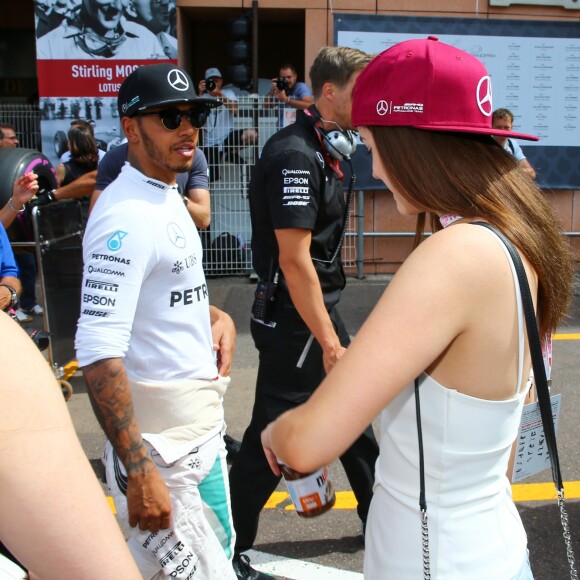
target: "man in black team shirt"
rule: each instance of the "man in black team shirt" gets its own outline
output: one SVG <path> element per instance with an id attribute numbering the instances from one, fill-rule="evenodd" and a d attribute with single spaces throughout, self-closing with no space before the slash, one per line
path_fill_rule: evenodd
<path id="1" fill-rule="evenodd" d="M 237 536 L 233 565 L 239 579 L 259 579 L 268 577 L 253 569 L 242 552 L 251 548 L 256 537 L 260 511 L 279 481 L 268 465 L 260 439 L 261 431 L 283 412 L 306 401 L 344 352 L 350 338 L 336 308 L 346 282 L 339 251 L 343 235 L 346 206 L 337 152 L 332 143 L 347 141 L 352 149 L 351 122 L 351 95 L 356 78 L 372 57 L 355 49 L 340 47 L 327 47 L 322 49 L 313 64 L 310 73 L 315 103 L 305 111 L 298 111 L 296 122 L 277 133 L 266 144 L 255 170 L 249 191 L 252 232 L 253 266 L 260 279 L 251 324 L 252 336 L 260 354 L 254 407 L 251 422 L 244 435 L 240 451 L 230 471 L 233 518 Z M 358 514 L 364 525 L 371 499 L 378 445 L 370 426 L 340 459 L 358 501 Z M 259 298 L 274 291 L 275 299 L 265 311 Z"/>

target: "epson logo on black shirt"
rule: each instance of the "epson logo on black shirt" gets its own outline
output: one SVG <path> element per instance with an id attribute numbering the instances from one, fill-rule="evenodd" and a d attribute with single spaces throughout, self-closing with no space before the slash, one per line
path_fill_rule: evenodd
<path id="1" fill-rule="evenodd" d="M 300 185 L 300 184 L 304 185 L 308 185 L 309 183 L 309 178 L 288 177 L 285 177 L 283 181 L 284 181 L 284 184 L 296 184 Z"/>

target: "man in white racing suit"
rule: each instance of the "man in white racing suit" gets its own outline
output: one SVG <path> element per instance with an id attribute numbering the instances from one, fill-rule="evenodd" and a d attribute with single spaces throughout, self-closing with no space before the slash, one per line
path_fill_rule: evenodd
<path id="1" fill-rule="evenodd" d="M 202 243 L 175 184 L 177 173 L 190 170 L 200 128 L 211 108 L 220 105 L 216 99 L 198 98 L 187 72 L 168 63 L 139 67 L 123 82 L 118 95 L 119 112 L 129 145 L 128 160 L 118 178 L 102 192 L 90 216 L 83 242 L 84 264 L 81 313 L 76 339 L 77 358 L 84 374 L 93 408 L 108 439 L 105 455 L 107 479 L 130 548 L 144 578 L 219 579 L 235 578 L 231 565 L 235 535 L 232 525 L 223 434 L 225 430 L 223 397 L 228 384 L 236 332 L 231 317 L 209 304 L 208 291 L 202 265 Z"/>

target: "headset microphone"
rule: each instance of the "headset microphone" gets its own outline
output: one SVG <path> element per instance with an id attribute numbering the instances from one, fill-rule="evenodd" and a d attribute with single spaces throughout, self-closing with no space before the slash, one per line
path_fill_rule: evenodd
<path id="1" fill-rule="evenodd" d="M 349 160 L 351 155 L 356 151 L 356 143 L 353 132 L 348 130 L 331 130 L 333 131 L 323 132 L 323 142 L 326 149 L 330 156 L 338 161 Z"/>
<path id="2" fill-rule="evenodd" d="M 325 121 L 314 104 L 304 110 L 305 115 L 311 122 L 315 130 L 318 134 L 324 146 L 326 153 L 336 162 L 345 161 L 349 164 L 351 173 L 349 182 L 342 227 L 339 239 L 335 249 L 328 260 L 312 258 L 313 261 L 329 264 L 332 264 L 340 254 L 348 226 L 356 177 L 350 157 L 356 150 L 357 146 L 353 131 L 347 130 L 343 130 L 335 121 Z M 319 121 L 333 124 L 340 128 L 335 130 L 327 131 L 315 124 Z M 339 176 L 342 178 L 342 171 Z"/>
<path id="3" fill-rule="evenodd" d="M 315 129 L 321 137 L 325 150 L 332 159 L 338 161 L 349 160 L 351 155 L 356 151 L 357 146 L 353 131 L 341 129 L 335 121 L 327 121 L 323 119 L 315 105 L 312 105 L 303 111 L 313 124 Z M 335 124 L 339 128 L 328 131 L 323 128 L 316 125 L 318 121 Z"/>

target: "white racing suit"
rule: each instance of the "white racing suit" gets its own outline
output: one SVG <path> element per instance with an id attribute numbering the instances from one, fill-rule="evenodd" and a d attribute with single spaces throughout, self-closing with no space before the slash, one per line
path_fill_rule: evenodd
<path id="1" fill-rule="evenodd" d="M 176 187 L 150 178 L 126 164 L 118 178 L 106 187 L 92 211 L 83 240 L 84 269 L 81 313 L 75 342 L 79 366 L 84 367 L 100 360 L 111 358 L 122 359 L 129 380 L 135 416 L 151 456 L 168 487 L 171 501 L 171 528 L 154 533 L 129 527 L 125 493 L 127 482 L 125 471 L 109 444 L 106 460 L 107 478 L 129 546 L 145 578 L 160 577 L 203 580 L 236 579 L 231 564 L 235 535 L 232 526 L 224 442 L 221 435 L 225 429 L 223 399 L 230 378 L 218 377 L 213 341 L 208 290 L 202 266 L 202 248 L 199 235 Z"/>
<path id="2" fill-rule="evenodd" d="M 108 441 L 105 452 L 107 480 L 123 530 L 128 538 L 128 545 L 144 578 L 176 578 L 184 580 L 203 579 L 236 579 L 231 562 L 235 538 L 229 505 L 229 489 L 223 431 L 215 435 L 208 441 L 173 463 L 167 464 L 155 449 L 147 443 L 152 458 L 170 490 L 171 504 L 171 524 L 168 529 L 152 532 L 129 527 L 126 497 L 127 479 L 125 469 Z"/>

